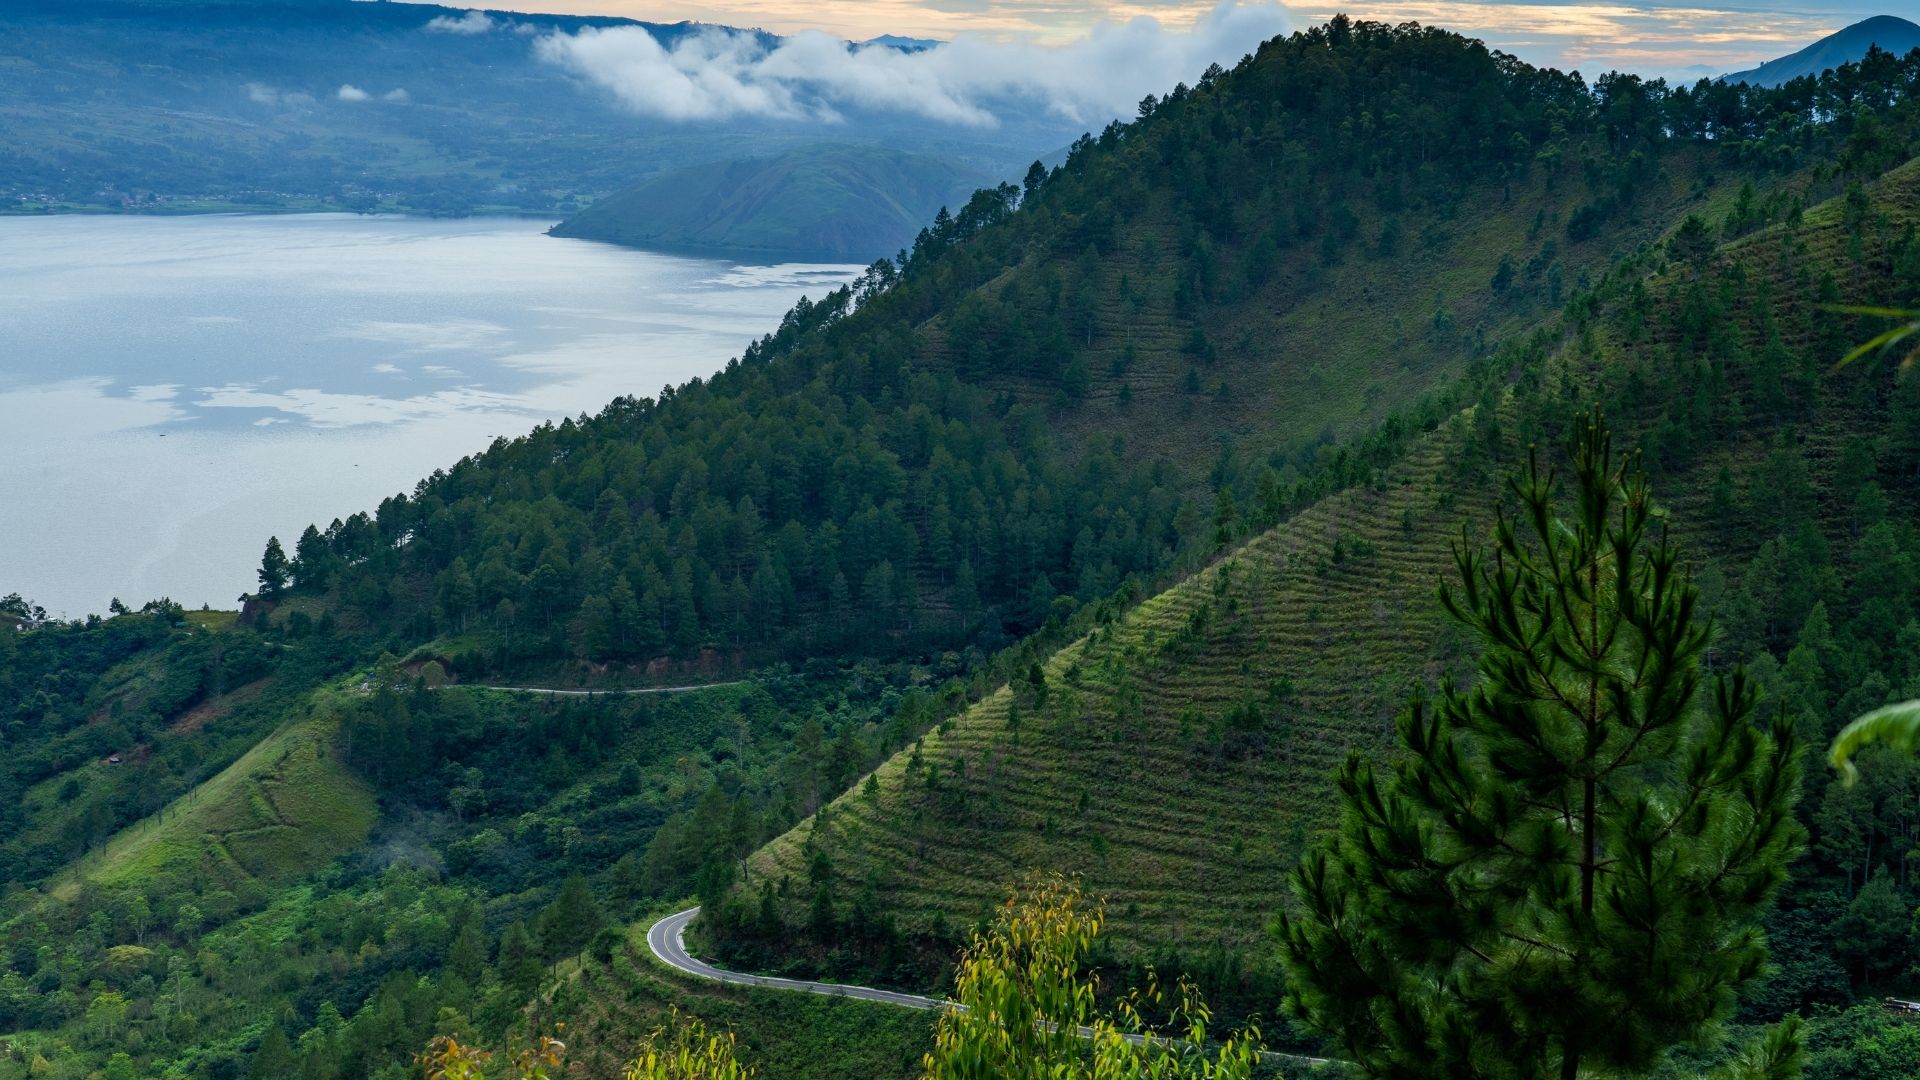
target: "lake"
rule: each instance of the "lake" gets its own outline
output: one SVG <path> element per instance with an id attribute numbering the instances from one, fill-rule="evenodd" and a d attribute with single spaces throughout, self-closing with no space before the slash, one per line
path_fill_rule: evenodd
<path id="1" fill-rule="evenodd" d="M 189 606 L 230 607 L 257 584 L 253 573 L 269 534 L 290 545 L 302 529 L 367 509 L 501 436 L 520 435 L 543 421 L 595 412 L 619 394 L 647 395 L 719 369 L 807 293 L 816 296 L 854 277 L 860 267 L 802 264 L 755 266 L 650 253 L 543 235 L 549 222 L 505 219 L 433 220 L 339 215 L 0 218 L 0 594 L 16 590 L 67 618 L 104 610 L 114 596 L 134 605 L 162 595 Z"/>

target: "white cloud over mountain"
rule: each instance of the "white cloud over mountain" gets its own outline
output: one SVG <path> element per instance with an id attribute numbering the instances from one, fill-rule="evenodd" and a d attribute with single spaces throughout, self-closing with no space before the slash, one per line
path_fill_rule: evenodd
<path id="1" fill-rule="evenodd" d="M 1230 66 L 1266 39 L 1290 29 L 1288 14 L 1280 4 L 1255 0 L 1225 0 L 1186 30 L 1172 30 L 1150 16 L 1097 24 L 1083 39 L 1055 46 L 966 35 L 918 52 L 849 43 L 824 33 L 804 32 L 768 44 L 755 34 L 713 28 L 665 46 L 637 26 L 544 35 L 535 42 L 536 55 L 604 88 L 637 113 L 674 121 L 716 120 L 743 116 L 835 120 L 847 109 L 899 112 L 957 125 L 991 127 L 1004 108 L 1043 109 L 1073 122 L 1096 126 L 1113 117 L 1130 116 L 1141 97 L 1196 78 L 1212 62 Z"/>

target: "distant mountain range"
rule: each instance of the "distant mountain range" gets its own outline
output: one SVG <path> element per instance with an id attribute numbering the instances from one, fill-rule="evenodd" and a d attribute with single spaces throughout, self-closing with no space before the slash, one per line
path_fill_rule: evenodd
<path id="1" fill-rule="evenodd" d="M 174 212 L 238 209 L 391 210 L 455 214 L 488 211 L 565 214 L 613 190 L 699 162 L 770 156 L 817 143 L 881 142 L 904 153 L 949 161 L 950 171 L 1007 176 L 1070 142 L 1085 128 L 1034 102 L 996 102 L 997 125 L 947 125 L 889 110 L 843 107 L 830 116 L 722 116 L 693 123 L 640 115 L 599 85 L 537 55 L 540 39 L 595 29 L 640 28 L 666 48 L 706 31 L 774 36 L 688 22 L 660 24 L 613 18 L 482 12 L 425 4 L 322 0 L 5 0 L 0 12 L 0 211 L 124 210 Z M 874 43 L 912 53 L 935 43 L 886 37 Z"/>
<path id="2" fill-rule="evenodd" d="M 1920 45 L 1920 25 L 1900 17 L 1881 15 L 1851 25 L 1792 54 L 1769 61 L 1755 68 L 1725 75 L 1723 80 L 1732 83 L 1744 82 L 1765 86 L 1777 86 L 1804 76 L 1818 76 L 1827 70 L 1862 59 L 1873 46 L 1900 56 Z"/>
<path id="3" fill-rule="evenodd" d="M 773 156 L 707 163 L 667 172 L 610 195 L 552 230 L 554 235 L 606 241 L 634 246 L 867 262 L 905 247 L 943 206 L 959 207 L 974 189 L 993 181 L 985 174 L 946 159 L 914 155 L 879 147 L 835 144 L 804 147 Z"/>

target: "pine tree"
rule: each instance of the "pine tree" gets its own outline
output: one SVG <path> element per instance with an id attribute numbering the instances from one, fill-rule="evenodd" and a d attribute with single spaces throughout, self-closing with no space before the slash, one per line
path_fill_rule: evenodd
<path id="1" fill-rule="evenodd" d="M 502 983 L 521 994 L 530 993 L 542 978 L 543 966 L 535 954 L 534 941 L 523 923 L 514 922 L 502 935 L 497 962 L 497 970 Z"/>
<path id="2" fill-rule="evenodd" d="M 469 903 L 460 912 L 457 918 L 458 927 L 450 944 L 446 965 L 449 971 L 472 984 L 477 984 L 484 975 L 488 961 L 488 944 L 482 919 L 476 906 Z"/>
<path id="3" fill-rule="evenodd" d="M 576 873 L 565 880 L 557 897 L 539 916 L 538 937 L 542 955 L 550 961 L 580 951 L 604 923 L 605 917 L 585 877 Z"/>
<path id="4" fill-rule="evenodd" d="M 1791 810 L 1798 790 L 1798 755 L 1789 726 L 1754 724 L 1755 693 L 1742 670 L 1717 679 L 1703 703 L 1701 661 L 1711 631 L 1677 553 L 1661 529 L 1638 461 L 1615 462 L 1606 428 L 1596 415 L 1575 440 L 1571 516 L 1557 514 L 1554 476 L 1534 463 L 1513 483 L 1521 520 L 1500 514 L 1491 555 L 1458 544 L 1459 588 L 1441 587 L 1442 606 L 1486 641 L 1477 687 L 1465 693 L 1448 684 L 1431 710 L 1416 701 L 1398 724 L 1404 754 L 1386 777 L 1355 755 L 1339 775 L 1342 828 L 1305 858 L 1293 877 L 1299 906 L 1279 920 L 1284 959 L 1293 978 L 1288 1004 L 1370 1076 L 1540 1078 L 1646 1071 L 1669 1046 L 1704 1039 L 1767 959 L 1757 921 L 1804 838 Z"/>
<path id="5" fill-rule="evenodd" d="M 268 1028 L 253 1058 L 251 1068 L 248 1074 L 250 1080 L 274 1080 L 291 1075 L 295 1064 L 295 1057 L 291 1042 L 282 1027 L 277 1023 Z"/>
<path id="6" fill-rule="evenodd" d="M 261 565 L 257 573 L 262 595 L 270 598 L 279 596 L 286 588 L 290 580 L 292 567 L 277 537 L 270 537 L 265 549 Z"/>

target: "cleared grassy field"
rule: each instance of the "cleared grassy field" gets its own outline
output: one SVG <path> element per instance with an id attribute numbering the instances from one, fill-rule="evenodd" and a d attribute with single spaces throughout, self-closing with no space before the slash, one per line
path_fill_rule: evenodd
<path id="1" fill-rule="evenodd" d="M 226 769 L 158 813 L 117 834 L 106 845 L 80 860 L 51 890 L 56 898 L 71 899 L 82 885 L 160 887 L 190 891 L 234 887 L 246 881 L 282 881 L 298 877 L 360 844 L 370 832 L 377 814 L 373 792 L 346 768 L 334 748 L 338 722 L 324 717 L 295 722 L 259 743 Z"/>

